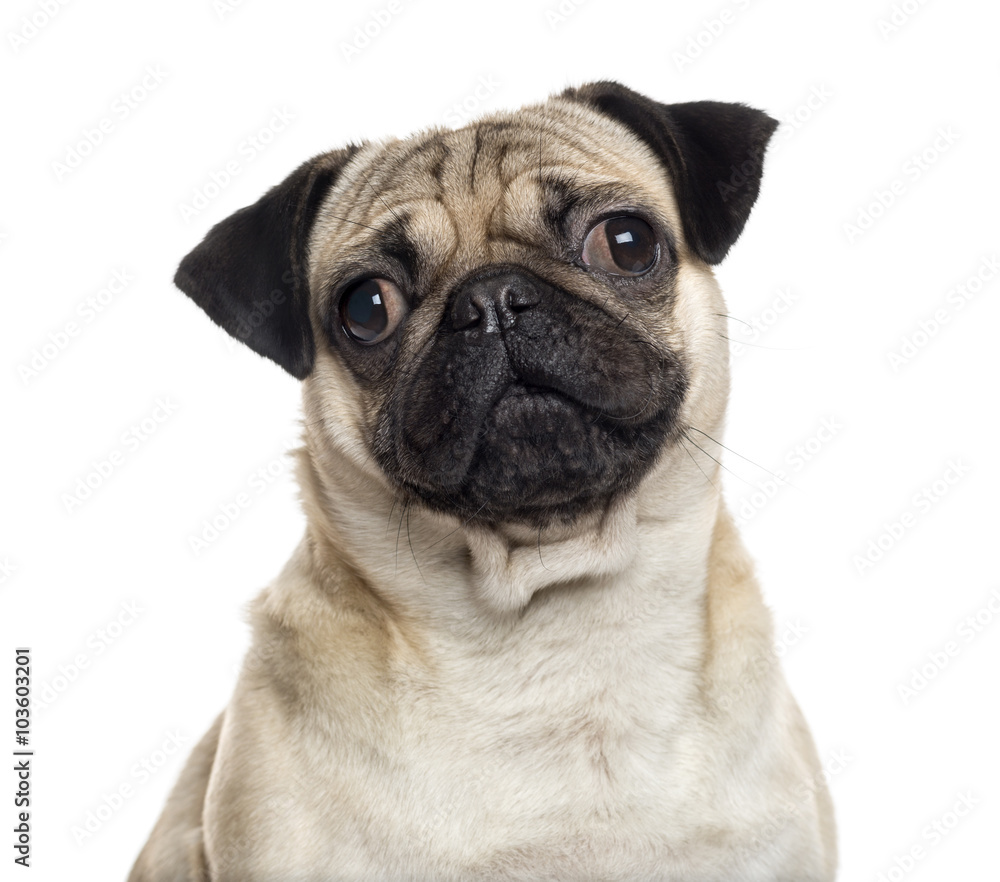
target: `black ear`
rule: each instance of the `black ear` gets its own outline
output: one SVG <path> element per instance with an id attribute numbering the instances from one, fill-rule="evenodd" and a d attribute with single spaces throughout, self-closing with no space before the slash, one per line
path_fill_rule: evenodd
<path id="1" fill-rule="evenodd" d="M 309 315 L 309 296 L 306 268 L 309 233 L 318 209 L 344 166 L 359 148 L 352 146 L 310 159 L 252 205 L 243 208 L 213 227 L 202 242 L 182 260 L 173 281 L 203 309 L 217 324 L 258 353 L 274 361 L 300 380 L 310 374 L 316 353 Z"/>
<path id="2" fill-rule="evenodd" d="M 613 81 L 603 81 L 568 89 L 562 93 L 564 97 L 585 103 L 624 124 L 649 145 L 670 171 L 679 205 L 686 239 L 701 258 L 712 265 L 720 262 L 741 233 L 758 194 L 766 146 L 778 123 L 765 113 L 741 104 L 704 101 L 669 105 L 656 102 Z"/>

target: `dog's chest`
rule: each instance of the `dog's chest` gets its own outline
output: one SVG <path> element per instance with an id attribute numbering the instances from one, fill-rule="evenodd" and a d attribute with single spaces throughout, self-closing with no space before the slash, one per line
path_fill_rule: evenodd
<path id="1" fill-rule="evenodd" d="M 290 811 L 279 817 L 252 812 L 255 841 L 234 857 L 233 872 L 219 879 L 318 878 L 405 880 L 706 880 L 779 878 L 769 855 L 747 853 L 756 820 L 771 800 L 764 777 L 745 766 L 735 779 L 730 758 L 704 706 L 701 662 L 705 653 L 702 605 L 681 601 L 688 592 L 675 581 L 660 598 L 622 608 L 623 592 L 573 596 L 581 603 L 554 608 L 534 626 L 447 636 L 421 644 L 418 660 L 403 653 L 384 653 L 361 665 L 359 652 L 326 654 L 321 662 L 298 670 L 296 696 L 308 686 L 315 701 L 308 716 L 288 716 L 282 698 L 263 681 L 231 712 L 266 727 L 254 741 L 256 778 L 230 781 L 232 790 L 256 806 L 294 790 Z M 221 773 L 211 802 L 240 829 L 248 826 L 231 805 Z M 235 832 L 209 825 L 210 860 Z"/>
<path id="2" fill-rule="evenodd" d="M 435 662 L 433 679 L 400 675 L 396 718 L 386 725 L 378 763 L 362 758 L 349 772 L 358 803 L 352 818 L 351 850 L 360 872 L 415 878 L 555 878 L 654 878 L 670 837 L 690 824 L 690 798 L 697 793 L 697 774 L 685 757 L 690 735 L 679 724 L 690 726 L 695 683 L 688 664 L 700 649 L 631 621 L 621 626 L 594 626 L 577 634 L 573 628 L 547 633 L 547 641 L 511 646 L 509 652 L 445 653 Z"/>
<path id="3" fill-rule="evenodd" d="M 682 775 L 671 767 L 671 734 L 664 701 L 647 694 L 642 704 L 624 690 L 615 696 L 605 689 L 579 689 L 575 695 L 528 702 L 497 700 L 494 714 L 454 713 L 435 738 L 435 744 L 409 756 L 406 792 L 386 819 L 394 818 L 431 865 L 464 864 L 469 869 L 506 866 L 513 872 L 520 862 L 529 876 L 544 867 L 565 872 L 579 863 L 591 873 L 609 861 L 602 878 L 612 878 L 610 866 L 619 866 L 628 852 L 654 851 L 664 829 L 669 829 L 668 816 L 685 786 Z"/>

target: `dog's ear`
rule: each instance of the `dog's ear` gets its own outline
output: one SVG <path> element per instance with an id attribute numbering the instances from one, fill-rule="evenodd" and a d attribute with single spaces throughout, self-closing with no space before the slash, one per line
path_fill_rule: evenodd
<path id="1" fill-rule="evenodd" d="M 626 125 L 652 149 L 669 170 L 679 204 L 685 236 L 695 253 L 709 264 L 719 263 L 740 235 L 758 195 L 766 146 L 778 123 L 762 111 L 740 104 L 704 101 L 669 105 L 657 102 L 612 81 L 603 81 L 568 89 L 562 93 L 563 97 L 584 103 Z"/>
<path id="2" fill-rule="evenodd" d="M 175 284 L 195 301 L 221 327 L 261 355 L 271 359 L 295 377 L 303 380 L 311 371 L 316 351 L 309 316 L 309 295 L 306 268 L 309 233 L 320 205 L 346 164 L 359 148 L 352 145 L 342 150 L 322 154 L 306 162 L 258 200 L 215 225 L 200 244 L 183 259 L 174 278 Z"/>

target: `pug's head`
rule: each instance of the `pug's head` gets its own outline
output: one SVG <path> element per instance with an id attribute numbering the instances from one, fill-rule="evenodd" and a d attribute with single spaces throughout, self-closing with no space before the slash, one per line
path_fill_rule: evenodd
<path id="1" fill-rule="evenodd" d="M 609 81 L 567 90 L 544 103 L 486 117 L 457 131 L 433 129 L 403 140 L 354 146 L 314 157 L 252 205 L 221 221 L 183 261 L 174 281 L 224 329 L 304 382 L 307 417 L 321 444 L 373 475 L 398 498 L 483 524 L 569 522 L 634 492 L 693 419 L 715 426 L 724 408 L 728 382 L 726 343 L 720 333 L 722 304 L 709 266 L 720 262 L 740 234 L 758 193 L 764 150 L 776 123 L 764 113 L 741 105 L 710 102 L 664 105 Z"/>

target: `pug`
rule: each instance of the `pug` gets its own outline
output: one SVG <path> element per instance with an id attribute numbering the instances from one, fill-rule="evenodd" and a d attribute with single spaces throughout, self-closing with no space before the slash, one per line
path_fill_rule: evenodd
<path id="1" fill-rule="evenodd" d="M 772 627 L 750 561 L 720 494 L 718 463 L 729 382 L 724 302 L 712 271 L 739 237 L 758 194 L 765 148 L 777 122 L 759 110 L 728 102 L 659 103 L 614 82 L 595 82 L 513 112 L 495 112 L 457 130 L 431 129 L 406 139 L 353 145 L 312 158 L 257 201 L 217 224 L 179 266 L 175 283 L 223 328 L 303 382 L 303 443 L 296 458 L 307 529 L 289 563 L 252 605 L 253 642 L 229 705 L 194 750 L 130 877 L 132 882 L 297 880 L 796 880 L 832 880 L 836 862 L 833 811 L 811 736 L 774 657 Z"/>

